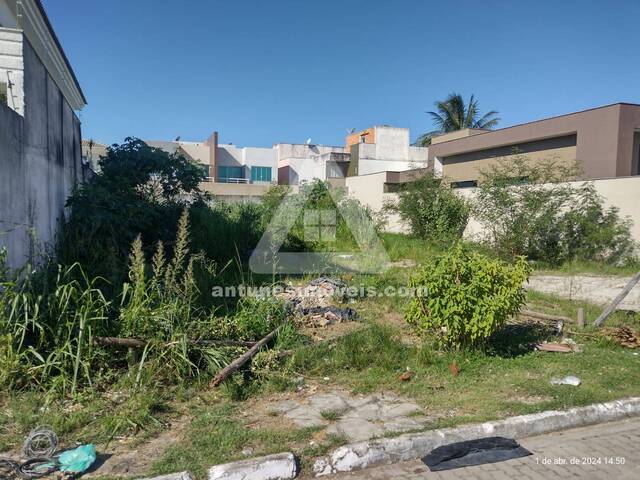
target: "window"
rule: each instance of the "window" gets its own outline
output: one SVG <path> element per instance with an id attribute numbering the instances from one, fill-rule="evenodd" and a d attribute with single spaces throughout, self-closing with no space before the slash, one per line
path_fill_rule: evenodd
<path id="1" fill-rule="evenodd" d="M 3 82 L 0 82 L 0 104 L 8 105 L 7 86 L 7 84 Z"/>
<path id="2" fill-rule="evenodd" d="M 243 168 L 239 166 L 217 166 L 217 181 L 224 183 L 234 183 L 244 178 L 243 172 Z"/>
<path id="3" fill-rule="evenodd" d="M 466 180 L 468 181 L 464 181 L 452 182 L 451 185 L 452 188 L 468 188 L 477 187 L 477 181 L 475 180 Z"/>
<path id="4" fill-rule="evenodd" d="M 252 182 L 271 182 L 272 178 L 272 167 L 252 166 L 251 169 L 251 178 Z"/>

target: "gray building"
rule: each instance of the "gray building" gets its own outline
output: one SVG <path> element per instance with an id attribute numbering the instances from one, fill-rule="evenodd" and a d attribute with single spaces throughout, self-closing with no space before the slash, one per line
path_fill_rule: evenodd
<path id="1" fill-rule="evenodd" d="M 86 101 L 72 69 L 39 0 L 0 0 L 0 248 L 7 248 L 9 267 L 16 268 L 44 253 L 54 240 L 67 198 L 73 186 L 90 174 L 90 169 L 82 163 L 80 122 L 75 112 L 85 105 Z"/>

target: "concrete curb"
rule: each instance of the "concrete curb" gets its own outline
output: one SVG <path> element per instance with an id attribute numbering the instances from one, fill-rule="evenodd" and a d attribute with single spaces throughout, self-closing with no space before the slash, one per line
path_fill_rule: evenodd
<path id="1" fill-rule="evenodd" d="M 186 471 L 182 472 L 163 475 L 151 478 L 140 479 L 142 480 L 193 480 L 190 473 Z"/>
<path id="2" fill-rule="evenodd" d="M 240 461 L 214 466 L 209 470 L 209 480 L 282 480 L 293 479 L 297 476 L 298 470 L 297 464 L 293 453 L 282 453 L 273 455 L 258 457 Z"/>
<path id="3" fill-rule="evenodd" d="M 540 413 L 513 417 L 502 420 L 453 428 L 442 429 L 412 434 L 407 434 L 396 437 L 356 443 L 337 448 L 327 457 L 317 459 L 313 468 L 315 476 L 321 476 L 362 469 L 373 466 L 395 463 L 423 457 L 435 448 L 449 443 L 480 438 L 488 436 L 502 436 L 512 438 L 523 438 L 565 429 L 618 420 L 632 416 L 640 415 L 640 396 L 615 401 L 574 408 L 564 411 L 546 411 Z"/>

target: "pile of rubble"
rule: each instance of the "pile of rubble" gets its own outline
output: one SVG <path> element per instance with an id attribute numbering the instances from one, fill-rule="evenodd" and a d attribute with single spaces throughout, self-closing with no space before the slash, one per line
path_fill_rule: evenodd
<path id="1" fill-rule="evenodd" d="M 640 347 L 640 338 L 631 328 L 624 326 L 623 327 L 611 328 L 606 328 L 603 330 L 603 334 L 610 339 L 620 345 L 629 348 L 636 348 Z"/>
<path id="2" fill-rule="evenodd" d="M 320 277 L 310 281 L 307 285 L 300 287 L 295 287 L 288 285 L 280 296 L 300 319 L 305 324 L 312 327 L 324 327 L 337 323 L 357 320 L 357 312 L 351 308 L 342 308 L 334 305 L 334 303 L 345 301 L 347 285 L 339 279 L 328 277 Z"/>

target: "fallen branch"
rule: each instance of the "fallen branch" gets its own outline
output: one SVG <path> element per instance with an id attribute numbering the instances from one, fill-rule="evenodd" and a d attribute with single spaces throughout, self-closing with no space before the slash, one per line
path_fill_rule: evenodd
<path id="1" fill-rule="evenodd" d="M 543 313 L 530 310 L 523 310 L 518 314 L 522 315 L 545 320 L 554 321 L 573 322 L 573 319 L 565 316 L 561 316 Z"/>
<path id="2" fill-rule="evenodd" d="M 99 345 L 115 347 L 132 348 L 140 349 L 146 346 L 147 342 L 132 338 L 102 337 L 93 337 L 93 342 Z M 254 346 L 258 342 L 250 341 L 220 340 L 189 340 L 188 343 L 192 345 L 202 345 L 225 346 L 233 346 L 250 347 Z"/>
<path id="3" fill-rule="evenodd" d="M 93 337 L 93 342 L 99 345 L 104 346 L 109 346 L 131 348 L 145 348 L 146 342 L 137 339 L 129 338 L 105 337 Z"/>
<path id="4" fill-rule="evenodd" d="M 633 288 L 640 280 L 640 272 L 638 272 L 627 284 L 620 293 L 605 309 L 598 318 L 594 321 L 593 325 L 599 327 L 606 319 L 615 309 L 618 305 L 628 294 Z"/>
<path id="5" fill-rule="evenodd" d="M 275 337 L 281 327 L 281 326 L 274 330 L 261 340 L 254 345 L 250 349 L 227 366 L 211 381 L 210 386 L 214 388 L 218 386 L 233 373 L 241 367 L 249 360 L 266 344 Z"/>

